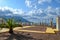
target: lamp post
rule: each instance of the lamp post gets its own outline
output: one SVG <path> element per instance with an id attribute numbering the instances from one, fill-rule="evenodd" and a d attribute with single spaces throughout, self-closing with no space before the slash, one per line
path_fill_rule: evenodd
<path id="1" fill-rule="evenodd" d="M 52 28 L 53 24 L 53 17 L 50 21 L 50 25 Z"/>

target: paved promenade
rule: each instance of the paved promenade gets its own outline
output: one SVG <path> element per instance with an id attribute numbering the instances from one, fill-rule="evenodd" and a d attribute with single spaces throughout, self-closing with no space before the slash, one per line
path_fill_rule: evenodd
<path id="1" fill-rule="evenodd" d="M 33 30 L 34 27 L 36 29 L 36 27 L 33 26 L 16 27 L 16 28 L 14 28 L 15 31 L 21 31 L 21 32 L 33 32 L 33 33 L 56 33 L 54 31 L 58 31 L 56 29 L 53 29 L 51 27 L 48 27 L 46 28 L 46 31 L 38 31 L 38 30 Z M 9 29 L 8 28 L 2 28 L 2 29 L 0 29 L 0 34 L 1 32 L 6 32 L 6 31 L 9 31 Z M 37 29 L 41 29 L 39 27 Z M 28 30 L 28 29 L 31 29 L 31 30 Z M 31 29 L 32 28 L 32 29 Z"/>

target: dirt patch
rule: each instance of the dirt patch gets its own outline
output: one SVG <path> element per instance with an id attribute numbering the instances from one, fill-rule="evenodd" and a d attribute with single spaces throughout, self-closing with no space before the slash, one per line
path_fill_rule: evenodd
<path id="1" fill-rule="evenodd" d="M 0 33 L 0 40 L 60 40 L 60 32 L 58 32 L 54 34 L 49 34 L 45 33 L 47 34 L 37 33 L 32 33 L 24 32 L 14 31 L 15 34 L 9 34 L 8 32 Z"/>

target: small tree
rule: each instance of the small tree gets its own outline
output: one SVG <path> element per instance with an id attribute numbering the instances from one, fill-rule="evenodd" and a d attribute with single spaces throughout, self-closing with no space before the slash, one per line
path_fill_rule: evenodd
<path id="1" fill-rule="evenodd" d="M 12 29 L 13 25 L 12 22 L 13 24 L 13 19 L 8 19 L 7 21 L 7 25 L 9 28 L 9 33 L 13 33 L 13 27 Z"/>
<path id="2" fill-rule="evenodd" d="M 13 33 L 13 29 L 15 26 L 16 28 L 14 19 L 11 18 L 7 20 L 7 25 L 9 29 L 9 33 L 12 34 Z M 22 26 L 22 25 L 21 24 L 21 26 Z"/>

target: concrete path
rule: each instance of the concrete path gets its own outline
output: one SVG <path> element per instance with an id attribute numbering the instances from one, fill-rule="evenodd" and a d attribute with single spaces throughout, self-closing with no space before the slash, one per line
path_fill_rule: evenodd
<path id="1" fill-rule="evenodd" d="M 52 27 L 47 27 L 46 31 L 42 31 L 30 30 L 25 30 L 23 29 L 22 31 L 22 28 L 15 28 L 14 30 L 25 32 L 29 32 L 38 33 L 56 33 L 53 31 L 58 31 L 55 29 L 50 28 Z M 27 27 L 22 27 L 25 28 L 30 28 L 32 26 L 25 26 Z M 21 29 L 21 30 L 20 31 L 20 29 Z"/>
<path id="2" fill-rule="evenodd" d="M 2 28 L 1 30 L 0 28 L 0 33 L 9 31 L 9 29 L 7 28 Z"/>
<path id="3" fill-rule="evenodd" d="M 22 29 L 22 28 L 23 27 L 17 27 L 13 29 L 16 31 L 20 31 L 21 33 L 21 31 L 24 32 L 28 32 L 39 33 L 56 33 L 53 31 L 56 31 L 56 29 L 54 29 L 47 27 L 46 32 L 40 31 L 30 30 L 26 30 Z M 2 28 L 4 29 L 0 30 L 0 34 L 2 32 L 10 31 L 9 30 L 8 28 Z M 32 26 L 26 26 L 24 27 L 23 28 L 30 28 Z M 20 30 L 20 29 L 21 29 L 21 30 Z"/>

